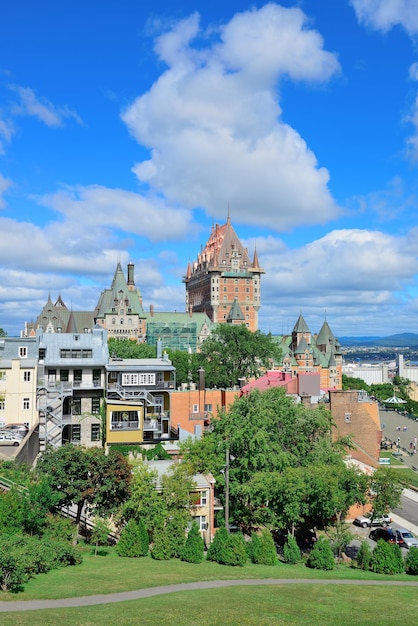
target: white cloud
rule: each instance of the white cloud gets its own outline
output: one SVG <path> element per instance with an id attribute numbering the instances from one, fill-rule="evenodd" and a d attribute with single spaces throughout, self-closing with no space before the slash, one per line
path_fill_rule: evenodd
<path id="1" fill-rule="evenodd" d="M 338 72 L 339 66 L 336 56 L 324 50 L 321 36 L 309 27 L 306 16 L 298 9 L 286 9 L 271 3 L 260 9 L 240 13 L 218 31 L 218 38 L 214 41 L 208 37 L 201 43 L 198 19 L 196 14 L 185 20 L 157 39 L 155 49 L 160 58 L 169 66 L 151 88 L 123 112 L 122 118 L 138 142 L 150 149 L 150 159 L 136 164 L 134 171 L 140 180 L 172 201 L 189 208 L 202 207 L 213 217 L 223 217 L 228 202 L 242 223 L 269 226 L 277 230 L 326 221 L 335 217 L 339 211 L 328 189 L 329 173 L 324 167 L 320 167 L 315 156 L 298 132 L 282 121 L 277 88 L 282 78 L 322 83 Z"/>
<path id="2" fill-rule="evenodd" d="M 351 0 L 351 3 L 354 8 L 359 21 L 376 30 L 380 30 L 384 32 L 388 31 L 393 27 L 400 24 L 407 32 L 411 36 L 418 34 L 418 4 L 417 0 Z"/>
<path id="3" fill-rule="evenodd" d="M 14 128 L 12 123 L 9 119 L 0 118 L 0 155 L 3 155 L 5 152 L 5 144 L 9 143 L 14 133 Z"/>
<path id="4" fill-rule="evenodd" d="M 120 189 L 112 189 L 97 185 L 69 188 L 40 198 L 39 203 L 62 214 L 68 222 L 74 225 L 77 234 L 81 225 L 86 229 L 94 229 L 117 228 L 128 233 L 141 235 L 153 242 L 168 240 L 184 239 L 191 226 L 191 217 L 188 211 L 167 205 L 164 201 L 156 197 L 147 197 L 131 192 Z"/>
<path id="5" fill-rule="evenodd" d="M 13 105 L 12 109 L 13 115 L 30 116 L 35 117 L 49 127 L 61 127 L 65 118 L 73 118 L 77 123 L 82 124 L 82 122 L 78 115 L 67 107 L 57 107 L 46 99 L 37 97 L 35 93 L 31 88 L 14 85 L 9 85 L 10 90 L 18 94 L 21 102 Z"/>
<path id="6" fill-rule="evenodd" d="M 332 231 L 322 238 L 298 249 L 284 249 L 280 241 L 275 252 L 269 253 L 270 245 L 257 240 L 260 263 L 267 272 L 262 281 L 262 330 L 270 330 L 275 333 L 289 332 L 300 312 L 314 319 L 311 330 L 318 332 L 326 310 L 333 330 L 332 318 L 338 320 L 339 326 L 334 326 L 337 334 L 376 334 L 377 327 L 383 335 L 409 328 L 408 312 L 414 301 L 414 294 L 417 290 L 418 261 L 417 257 L 418 229 L 413 229 L 403 238 L 379 232 L 346 229 Z M 389 332 L 382 332 L 381 328 L 390 328 Z"/>
<path id="7" fill-rule="evenodd" d="M 5 206 L 5 202 L 2 196 L 12 185 L 12 182 L 0 174 L 0 209 L 4 207 Z"/>

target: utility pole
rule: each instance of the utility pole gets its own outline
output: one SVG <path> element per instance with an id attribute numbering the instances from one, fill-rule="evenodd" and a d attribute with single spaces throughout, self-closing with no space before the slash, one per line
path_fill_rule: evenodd
<path id="1" fill-rule="evenodd" d="M 229 476 L 230 462 L 229 445 L 227 445 L 226 452 L 225 475 L 225 528 L 229 534 Z"/>

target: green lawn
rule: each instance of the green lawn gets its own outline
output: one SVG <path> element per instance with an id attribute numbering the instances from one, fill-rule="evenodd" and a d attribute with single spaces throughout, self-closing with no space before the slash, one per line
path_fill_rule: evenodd
<path id="1" fill-rule="evenodd" d="M 41 610 L 25 613 L 1 613 L 2 626 L 37 625 L 42 626 L 55 625 L 61 623 L 67 626 L 87 626 L 91 625 L 112 626 L 132 624 L 150 625 L 203 626 L 215 625 L 230 626 L 299 625 L 336 625 L 341 626 L 354 624 L 383 626 L 401 623 L 405 626 L 417 624 L 418 598 L 417 589 L 408 587 L 386 587 L 327 585 L 272 585 L 182 592 L 158 597 L 126 602 L 77 608 L 52 610 Z"/>
<path id="2" fill-rule="evenodd" d="M 369 580 L 385 580 L 384 576 L 367 572 L 345 565 L 338 566 L 331 572 L 312 570 L 302 564 L 294 566 L 282 564 L 275 566 L 265 566 L 248 563 L 243 567 L 230 567 L 207 561 L 196 565 L 173 559 L 169 561 L 156 561 L 149 557 L 136 559 L 121 558 L 111 548 L 107 556 L 93 556 L 89 547 L 85 552 L 83 564 L 51 571 L 46 574 L 41 574 L 30 580 L 25 586 L 25 590 L 17 594 L 0 592 L 0 599 L 4 601 L 43 599 L 53 599 L 85 595 L 106 594 L 171 584 L 208 580 L 266 578 L 352 579 Z M 410 581 L 418 578 L 402 574 L 389 579 Z"/>
<path id="3" fill-rule="evenodd" d="M 400 480 L 405 487 L 411 486 L 418 489 L 418 472 L 413 471 L 410 467 L 402 466 L 402 462 L 399 457 L 394 457 L 391 452 L 387 451 L 382 451 L 379 457 L 390 458 L 391 462 L 391 467 L 397 474 Z M 418 466 L 418 459 L 415 465 Z"/>

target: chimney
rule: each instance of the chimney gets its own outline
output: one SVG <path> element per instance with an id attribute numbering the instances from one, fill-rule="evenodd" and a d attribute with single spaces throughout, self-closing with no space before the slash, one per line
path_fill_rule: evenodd
<path id="1" fill-rule="evenodd" d="M 135 286 L 134 275 L 134 266 L 133 261 L 129 262 L 127 267 L 128 273 L 128 277 L 127 284 L 129 288 L 129 290 L 133 290 Z"/>
<path id="2" fill-rule="evenodd" d="M 162 343 L 161 339 L 158 339 L 157 342 L 157 358 L 160 359 L 162 358 Z"/>

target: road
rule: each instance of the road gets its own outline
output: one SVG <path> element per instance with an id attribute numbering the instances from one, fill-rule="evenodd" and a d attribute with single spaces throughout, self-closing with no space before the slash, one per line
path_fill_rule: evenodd
<path id="1" fill-rule="evenodd" d="M 401 507 L 394 509 L 393 513 L 418 527 L 418 503 L 402 495 L 401 502 Z"/>

